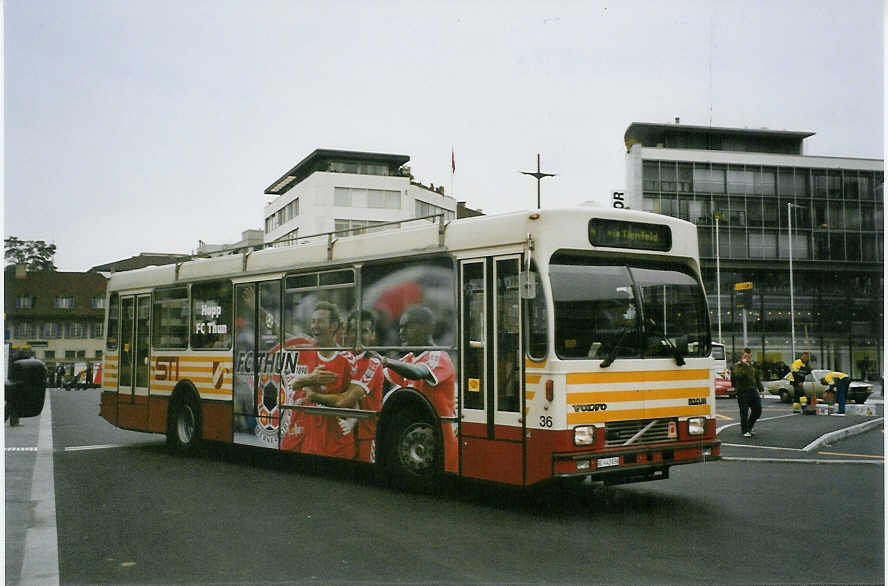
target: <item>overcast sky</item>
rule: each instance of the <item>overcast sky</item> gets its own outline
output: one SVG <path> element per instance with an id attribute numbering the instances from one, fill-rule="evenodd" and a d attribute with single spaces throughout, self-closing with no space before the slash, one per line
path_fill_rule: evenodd
<path id="1" fill-rule="evenodd" d="M 237 242 L 243 230 L 263 226 L 264 189 L 317 147 L 408 154 L 416 179 L 442 185 L 458 199 L 489 213 L 536 207 L 536 181 L 518 172 L 535 170 L 537 153 L 541 153 L 543 170 L 559 174 L 543 182 L 543 206 L 568 206 L 591 200 L 607 206 L 609 191 L 625 186 L 624 132 L 632 121 L 705 125 L 817 132 L 805 142 L 808 155 L 883 158 L 884 9 L 881 1 L 758 1 L 478 2 L 91 0 L 4 0 L 4 234 L 56 243 L 58 268 L 77 271 L 144 252 L 192 252 L 200 239 L 210 243 Z M 451 147 L 455 151 L 456 169 L 451 192 Z"/>

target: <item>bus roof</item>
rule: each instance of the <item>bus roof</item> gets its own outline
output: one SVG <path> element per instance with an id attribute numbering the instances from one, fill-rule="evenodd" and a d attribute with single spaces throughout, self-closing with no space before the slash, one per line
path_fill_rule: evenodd
<path id="1" fill-rule="evenodd" d="M 322 235 L 307 237 L 307 241 L 283 247 L 271 247 L 208 258 L 198 258 L 180 263 L 113 273 L 108 283 L 108 290 L 138 289 L 226 276 L 285 273 L 300 267 L 309 267 L 357 259 L 441 251 L 460 252 L 523 245 L 531 235 L 536 249 L 544 258 L 558 249 L 607 250 L 645 256 L 652 252 L 592 246 L 589 240 L 589 220 L 598 218 L 669 226 L 672 232 L 671 250 L 657 254 L 696 259 L 698 254 L 696 226 L 686 221 L 663 215 L 640 211 L 590 207 L 560 209 L 528 210 L 460 219 L 447 223 L 411 220 L 399 229 L 372 232 L 354 236 Z"/>

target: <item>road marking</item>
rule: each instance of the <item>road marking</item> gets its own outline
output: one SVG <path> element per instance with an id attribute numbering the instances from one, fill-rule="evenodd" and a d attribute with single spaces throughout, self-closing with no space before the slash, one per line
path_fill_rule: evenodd
<path id="1" fill-rule="evenodd" d="M 123 447 L 122 445 L 118 444 L 107 444 L 103 445 L 77 446 L 68 447 L 64 448 L 64 452 L 75 451 L 80 451 L 93 450 L 114 448 Z"/>
<path id="2" fill-rule="evenodd" d="M 726 420 L 732 421 L 733 419 L 734 418 L 724 415 L 716 413 L 716 418 Z"/>
<path id="3" fill-rule="evenodd" d="M 761 418 L 756 422 L 769 421 L 779 419 L 787 417 L 791 417 L 795 414 L 787 414 L 785 415 L 765 418 Z M 727 428 L 740 425 L 738 421 L 737 423 L 733 423 L 722 426 L 717 428 L 716 433 L 717 435 L 723 430 Z"/>
<path id="4" fill-rule="evenodd" d="M 877 459 L 884 460 L 884 456 L 872 455 L 860 454 L 846 453 L 823 451 L 819 451 L 818 454 L 825 455 L 847 456 L 852 457 L 856 457 Z"/>

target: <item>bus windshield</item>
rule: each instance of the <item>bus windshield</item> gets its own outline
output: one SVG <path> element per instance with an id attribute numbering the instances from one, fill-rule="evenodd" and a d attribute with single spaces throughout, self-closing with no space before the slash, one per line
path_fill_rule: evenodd
<path id="1" fill-rule="evenodd" d="M 555 346 L 557 355 L 564 359 L 661 358 L 675 355 L 697 357 L 708 355 L 710 345 L 708 314 L 702 287 L 689 268 L 673 263 L 625 262 L 620 264 L 604 259 L 578 255 L 556 254 L 549 265 L 555 312 Z"/>

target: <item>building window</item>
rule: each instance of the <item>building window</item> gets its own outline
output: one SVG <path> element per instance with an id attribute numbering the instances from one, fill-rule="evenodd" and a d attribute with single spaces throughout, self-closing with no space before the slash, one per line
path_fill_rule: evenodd
<path id="1" fill-rule="evenodd" d="M 418 200 L 415 200 L 415 217 L 421 217 L 439 214 L 444 214 L 444 221 L 452 221 L 455 217 L 455 212 L 446 209 L 429 203 Z M 429 218 L 433 222 L 436 218 Z"/>
<path id="2" fill-rule="evenodd" d="M 337 161 L 333 161 L 329 163 L 328 170 L 332 172 L 357 174 L 366 175 L 378 175 L 385 176 L 389 175 L 388 166 L 384 164 L 365 163 L 361 163 Z"/>
<path id="3" fill-rule="evenodd" d="M 103 354 L 102 350 L 96 350 L 95 353 L 95 358 L 100 360 L 103 358 Z"/>
<path id="4" fill-rule="evenodd" d="M 665 192 L 675 192 L 677 188 L 676 181 L 676 172 L 674 163 L 662 163 L 660 170 L 661 190 Z"/>
<path id="5" fill-rule="evenodd" d="M 735 194 L 751 194 L 755 192 L 755 173 L 750 170 L 744 170 L 736 168 L 729 168 L 727 172 L 727 187 L 728 193 Z"/>
<path id="6" fill-rule="evenodd" d="M 55 299 L 55 309 L 72 309 L 74 306 L 74 296 L 57 296 Z"/>
<path id="7" fill-rule="evenodd" d="M 44 338 L 57 338 L 61 337 L 61 330 L 60 326 L 58 322 L 45 322 L 42 327 L 43 335 Z"/>
<path id="8" fill-rule="evenodd" d="M 840 171 L 829 171 L 827 184 L 828 196 L 831 198 L 842 198 L 842 177 Z"/>
<path id="9" fill-rule="evenodd" d="M 401 226 L 398 224 L 390 224 L 386 226 L 381 226 L 387 222 L 355 219 L 335 219 L 334 231 L 341 231 L 352 230 L 348 235 L 355 235 L 389 229 L 395 229 Z"/>
<path id="10" fill-rule="evenodd" d="M 646 163 L 643 164 L 643 173 L 642 177 L 643 183 L 643 189 L 647 191 L 659 191 L 659 168 L 656 162 Z"/>
<path id="11" fill-rule="evenodd" d="M 353 190 L 349 188 L 339 187 L 334 187 L 334 205 L 338 207 L 352 207 L 353 203 Z"/>
<path id="12" fill-rule="evenodd" d="M 694 192 L 700 192 L 725 193 L 725 170 L 719 169 L 694 168 Z"/>
<path id="13" fill-rule="evenodd" d="M 15 323 L 13 327 L 13 336 L 16 338 L 27 338 L 34 337 L 34 325 L 30 322 L 24 321 L 20 321 Z"/>
<path id="14" fill-rule="evenodd" d="M 66 350 L 65 353 L 65 358 L 71 360 L 75 359 L 76 357 L 75 351 L 71 350 Z"/>
<path id="15" fill-rule="evenodd" d="M 274 228 L 273 222 L 274 218 L 273 214 L 272 216 L 267 217 L 265 220 L 265 231 L 266 233 L 270 233 Z"/>
<path id="16" fill-rule="evenodd" d="M 763 169 L 761 173 L 756 172 L 754 175 L 755 181 L 755 193 L 762 195 L 776 195 L 776 175 L 774 169 Z"/>
<path id="17" fill-rule="evenodd" d="M 86 326 L 81 322 L 71 322 L 66 325 L 66 337 L 71 338 L 85 338 L 87 334 Z"/>
<path id="18" fill-rule="evenodd" d="M 90 338 L 104 338 L 104 324 L 101 322 L 93 322 L 90 327 Z"/>
<path id="19" fill-rule="evenodd" d="M 15 305 L 16 309 L 31 309 L 33 306 L 34 298 L 30 296 L 18 296 L 16 299 L 16 303 Z"/>
<path id="20" fill-rule="evenodd" d="M 777 234 L 770 232 L 760 233 L 756 231 L 750 231 L 749 236 L 749 256 L 752 258 L 777 258 Z"/>
<path id="21" fill-rule="evenodd" d="M 367 208 L 401 209 L 401 195 L 399 191 L 389 190 L 367 190 Z"/>
<path id="22" fill-rule="evenodd" d="M 104 303 L 105 299 L 104 296 L 94 296 L 91 301 L 91 305 L 92 309 L 104 309 Z"/>
<path id="23" fill-rule="evenodd" d="M 53 350 L 45 350 L 44 353 L 44 360 L 46 361 L 50 361 L 55 359 L 55 351 Z"/>

